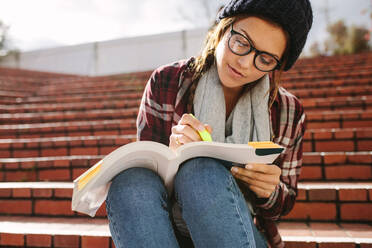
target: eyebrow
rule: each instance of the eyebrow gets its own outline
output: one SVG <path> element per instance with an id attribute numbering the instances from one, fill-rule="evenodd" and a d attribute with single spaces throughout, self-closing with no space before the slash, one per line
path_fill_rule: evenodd
<path id="1" fill-rule="evenodd" d="M 254 46 L 256 46 L 255 42 L 254 42 L 245 30 L 241 28 L 238 29 L 245 34 L 246 38 L 252 42 Z M 279 56 L 275 54 L 264 51 L 265 52 L 270 54 L 274 56 L 279 60 Z"/>

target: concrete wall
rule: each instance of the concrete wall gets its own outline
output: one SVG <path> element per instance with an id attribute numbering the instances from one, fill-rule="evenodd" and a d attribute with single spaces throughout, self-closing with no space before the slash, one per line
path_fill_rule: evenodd
<path id="1" fill-rule="evenodd" d="M 21 52 L 18 56 L 14 55 L 6 57 L 0 64 L 3 66 L 42 71 L 95 76 L 96 75 L 106 75 L 149 70 L 152 70 L 158 66 L 182 59 L 197 55 L 199 53 L 208 29 L 204 29 L 187 30 L 162 34 L 145 36 L 128 38 L 99 42 L 41 50 L 26 52 Z"/>

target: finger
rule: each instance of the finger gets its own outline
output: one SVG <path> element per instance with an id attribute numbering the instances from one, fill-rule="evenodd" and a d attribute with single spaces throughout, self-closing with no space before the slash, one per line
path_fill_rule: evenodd
<path id="1" fill-rule="evenodd" d="M 245 166 L 246 169 L 254 171 L 259 172 L 266 174 L 279 175 L 281 174 L 281 169 L 277 166 L 273 164 L 256 164 L 250 163 Z"/>
<path id="2" fill-rule="evenodd" d="M 213 130 L 212 127 L 208 124 L 204 124 L 204 126 L 210 134 L 214 131 Z"/>
<path id="3" fill-rule="evenodd" d="M 232 167 L 232 171 L 237 174 L 250 178 L 251 180 L 255 180 L 271 184 L 275 185 L 279 183 L 280 179 L 280 175 L 266 174 L 259 172 L 253 171 L 248 169 L 236 167 Z"/>
<path id="4" fill-rule="evenodd" d="M 176 134 L 181 134 L 186 136 L 193 141 L 200 141 L 201 139 L 199 135 L 196 130 L 189 126 L 190 125 L 185 125 L 179 124 L 172 128 L 172 132 Z"/>
<path id="5" fill-rule="evenodd" d="M 249 185 L 250 185 L 262 188 L 262 189 L 269 190 L 271 192 L 275 190 L 276 184 L 274 184 L 257 180 L 246 177 L 242 175 L 237 174 L 233 176 L 235 177 Z"/>
<path id="6" fill-rule="evenodd" d="M 271 196 L 272 192 L 271 190 L 271 192 L 269 191 L 256 186 L 250 185 L 249 188 L 260 198 L 269 198 Z"/>
<path id="7" fill-rule="evenodd" d="M 188 125 L 195 129 L 195 130 L 200 131 L 204 131 L 205 129 L 204 125 L 197 119 L 193 117 L 189 114 L 183 114 L 183 115 L 179 123 L 180 124 L 184 125 Z"/>
<path id="8" fill-rule="evenodd" d="M 176 135 L 178 138 L 178 142 L 182 144 L 186 144 L 192 142 L 193 142 L 195 141 L 191 139 L 187 136 L 182 134 L 178 134 Z"/>

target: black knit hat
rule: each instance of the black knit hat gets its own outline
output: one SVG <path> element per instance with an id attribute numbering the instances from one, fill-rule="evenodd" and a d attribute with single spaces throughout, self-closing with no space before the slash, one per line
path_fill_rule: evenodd
<path id="1" fill-rule="evenodd" d="M 283 29 L 287 31 L 290 37 L 290 44 L 288 61 L 284 69 L 285 71 L 289 70 L 296 61 L 302 51 L 304 46 L 313 21 L 312 9 L 309 0 L 232 0 L 223 7 L 217 17 L 217 22 L 224 18 L 234 16 L 240 14 L 248 14 L 263 16 L 280 25 Z"/>

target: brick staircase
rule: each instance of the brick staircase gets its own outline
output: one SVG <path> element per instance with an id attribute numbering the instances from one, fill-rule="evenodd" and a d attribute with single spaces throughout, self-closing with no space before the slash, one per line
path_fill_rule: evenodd
<path id="1" fill-rule="evenodd" d="M 117 147 L 135 140 L 135 120 L 144 86 L 151 72 L 127 74 L 102 77 L 83 77 L 4 68 L 0 68 L 0 247 L 73 247 L 106 248 L 113 247 L 107 223 L 105 206 L 101 207 L 95 219 L 71 211 L 72 181 L 85 170 Z M 372 247 L 372 53 L 355 55 L 307 59 L 299 60 L 294 69 L 283 75 L 283 86 L 300 98 L 306 108 L 308 127 L 304 142 L 304 160 L 296 205 L 290 214 L 280 220 L 279 228 L 287 247 L 302 247 L 321 248 L 332 247 L 363 248 Z"/>

